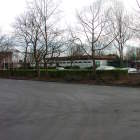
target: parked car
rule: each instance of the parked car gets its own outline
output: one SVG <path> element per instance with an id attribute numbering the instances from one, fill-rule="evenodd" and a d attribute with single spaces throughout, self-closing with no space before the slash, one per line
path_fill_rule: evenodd
<path id="1" fill-rule="evenodd" d="M 98 70 L 114 70 L 116 68 L 112 66 L 101 66 L 95 69 Z"/>
<path id="2" fill-rule="evenodd" d="M 56 70 L 64 70 L 64 68 L 62 67 L 56 67 Z"/>
<path id="3" fill-rule="evenodd" d="M 129 68 L 128 71 L 128 73 L 137 73 L 138 72 L 136 68 Z"/>
<path id="4" fill-rule="evenodd" d="M 138 73 L 138 70 L 136 68 L 132 68 L 128 67 L 126 68 L 122 68 L 122 70 L 128 70 L 128 73 Z"/>

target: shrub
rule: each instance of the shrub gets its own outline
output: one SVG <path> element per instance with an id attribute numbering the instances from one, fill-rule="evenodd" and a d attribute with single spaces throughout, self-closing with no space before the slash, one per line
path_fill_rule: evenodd
<path id="1" fill-rule="evenodd" d="M 70 81 L 68 80 L 76 80 L 89 79 L 92 73 L 93 72 L 82 70 L 60 70 L 56 71 L 48 71 L 48 76 L 51 78 L 58 78 L 66 80 Z"/>
<path id="2" fill-rule="evenodd" d="M 93 68 L 91 65 L 90 67 L 86 67 L 85 69 L 90 70 L 94 69 Z"/>
<path id="3" fill-rule="evenodd" d="M 47 71 L 42 69 L 40 72 L 40 77 L 43 78 L 47 79 L 48 77 L 51 78 L 66 80 L 70 81 L 73 80 L 78 80 L 76 81 L 83 80 L 91 80 L 95 78 L 92 70 L 84 70 L 76 69 L 70 70 L 72 69 L 66 70 L 58 70 L 52 69 L 54 70 L 49 70 Z M 97 75 L 96 78 L 100 80 L 116 80 L 120 79 L 125 78 L 129 75 L 128 74 L 127 70 L 106 70 L 102 71 L 98 70 L 97 72 L 96 70 Z M 12 77 L 10 76 L 17 77 L 33 78 L 37 77 L 37 72 L 36 70 L 32 70 L 28 69 L 29 70 L 0 70 L 0 77 Z"/>
<path id="4" fill-rule="evenodd" d="M 30 78 L 38 76 L 37 75 L 37 74 L 36 70 L 15 70 L 11 71 L 11 76 L 18 77 L 29 77 Z"/>
<path id="5" fill-rule="evenodd" d="M 117 80 L 125 77 L 125 79 L 128 75 L 128 71 L 126 70 L 122 70 L 116 69 L 118 70 L 97 70 L 96 72 L 98 76 L 98 78 L 103 79 L 101 78 L 113 79 Z"/>
<path id="6" fill-rule="evenodd" d="M 69 66 L 63 67 L 66 69 L 80 69 L 80 66 L 71 66 L 73 67 Z"/>

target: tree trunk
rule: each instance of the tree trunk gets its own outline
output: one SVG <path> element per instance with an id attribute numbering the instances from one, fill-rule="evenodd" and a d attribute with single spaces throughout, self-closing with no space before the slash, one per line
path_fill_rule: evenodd
<path id="1" fill-rule="evenodd" d="M 36 61 L 36 67 L 37 73 L 37 77 L 40 78 L 40 68 L 39 63 L 40 62 Z"/>
<path id="2" fill-rule="evenodd" d="M 123 67 L 123 60 L 121 56 L 120 59 L 120 67 Z"/>
<path id="3" fill-rule="evenodd" d="M 43 59 L 44 63 L 44 69 L 48 69 L 47 68 L 46 64 L 47 66 L 46 62 L 46 61 L 47 60 Z"/>
<path id="4" fill-rule="evenodd" d="M 71 58 L 71 63 L 70 66 L 72 70 L 73 62 L 73 58 Z"/>
<path id="5" fill-rule="evenodd" d="M 24 64 L 24 68 L 27 69 L 27 59 L 28 47 L 28 42 L 26 40 L 26 47 L 25 51 Z"/>
<path id="6" fill-rule="evenodd" d="M 46 54 L 45 53 L 43 58 L 44 64 L 44 69 L 48 71 L 48 66 L 46 58 Z"/>
<path id="7" fill-rule="evenodd" d="M 27 69 L 27 55 L 25 53 L 24 62 L 24 69 Z"/>
<path id="8" fill-rule="evenodd" d="M 120 67 L 123 67 L 123 51 L 121 51 L 120 54 Z"/>
<path id="9" fill-rule="evenodd" d="M 96 80 L 96 67 L 95 54 L 95 50 L 92 51 L 92 56 L 93 68 L 93 75 L 95 78 Z"/>

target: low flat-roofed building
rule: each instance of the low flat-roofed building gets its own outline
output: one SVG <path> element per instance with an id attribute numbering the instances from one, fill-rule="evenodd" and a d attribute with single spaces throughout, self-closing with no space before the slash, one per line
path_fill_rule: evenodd
<path id="1" fill-rule="evenodd" d="M 79 66 L 81 68 L 89 67 L 93 66 L 92 57 L 90 56 L 85 55 L 83 56 L 67 57 L 59 57 L 55 58 L 57 57 L 50 58 L 48 62 L 49 64 L 49 66 L 60 66 L 64 67 L 69 66 Z M 96 56 L 95 59 L 97 65 L 100 66 L 104 66 L 108 65 L 108 62 L 111 61 L 116 60 L 117 56 L 113 55 L 110 55 L 106 56 Z"/>

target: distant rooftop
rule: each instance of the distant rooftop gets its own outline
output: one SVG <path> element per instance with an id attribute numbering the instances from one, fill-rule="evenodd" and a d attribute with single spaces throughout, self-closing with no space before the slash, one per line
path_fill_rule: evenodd
<path id="1" fill-rule="evenodd" d="M 92 57 L 87 55 L 83 55 L 85 56 L 75 56 L 61 57 L 54 57 L 49 59 L 52 60 L 57 60 L 61 61 L 70 60 L 87 60 L 92 59 Z M 113 60 L 117 59 L 117 56 L 115 55 L 107 55 L 103 56 L 95 56 L 95 59 L 98 60 Z"/>
<path id="2" fill-rule="evenodd" d="M 14 53 L 12 52 L 20 53 L 20 51 L 16 49 L 6 49 L 8 50 L 4 50 L 0 51 L 0 53 L 11 53 L 9 52 Z"/>

